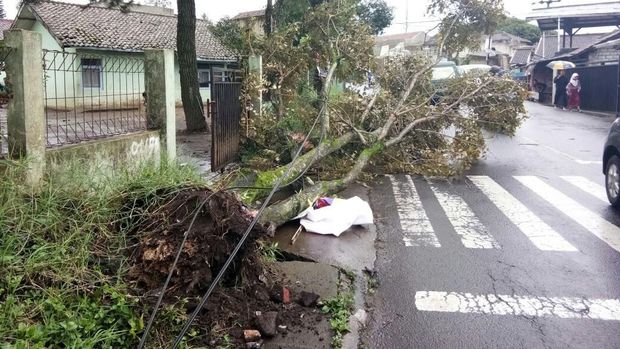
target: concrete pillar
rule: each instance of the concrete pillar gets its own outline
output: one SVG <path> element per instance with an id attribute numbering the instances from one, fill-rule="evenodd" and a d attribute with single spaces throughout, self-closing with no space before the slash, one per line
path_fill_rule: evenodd
<path id="1" fill-rule="evenodd" d="M 254 55 L 248 57 L 248 63 L 249 73 L 257 76 L 260 82 L 259 86 L 263 86 L 262 81 L 263 77 L 262 60 L 262 56 L 258 55 Z M 253 98 L 252 97 L 252 101 L 254 106 L 254 115 L 261 117 L 262 115 L 262 99 L 263 101 L 262 94 L 263 93 L 262 89 L 258 91 L 258 95 Z"/>
<path id="2" fill-rule="evenodd" d="M 10 48 L 11 52 L 6 59 L 6 85 L 10 95 L 7 118 L 8 128 L 8 144 L 11 157 L 25 159 L 29 170 L 27 181 L 31 184 L 40 183 L 45 169 L 46 133 L 46 121 L 44 107 L 42 52 L 42 39 L 39 33 L 17 29 L 5 32 L 4 42 L 6 47 Z"/>
<path id="3" fill-rule="evenodd" d="M 176 159 L 176 115 L 175 104 L 176 94 L 175 85 L 174 54 L 173 50 L 158 50 L 145 50 L 145 82 L 147 105 L 146 109 L 147 113 L 147 124 L 149 129 L 156 129 L 160 130 L 160 136 L 166 151 L 165 153 L 169 161 Z"/>

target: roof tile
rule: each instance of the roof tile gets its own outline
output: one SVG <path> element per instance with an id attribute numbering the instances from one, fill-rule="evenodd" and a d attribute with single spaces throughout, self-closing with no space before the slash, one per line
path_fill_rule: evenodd
<path id="1" fill-rule="evenodd" d="M 261 17 L 265 16 L 265 9 L 261 9 L 263 10 L 258 10 L 252 11 L 242 12 L 234 16 L 232 19 L 235 20 L 250 18 L 257 17 Z"/>
<path id="2" fill-rule="evenodd" d="M 177 20 L 176 16 L 153 14 L 135 11 L 123 12 L 118 9 L 113 9 L 97 6 L 87 6 L 74 4 L 54 2 L 44 2 L 34 5 L 30 5 L 36 15 L 41 19 L 51 32 L 60 42 L 63 47 L 101 48 L 115 50 L 140 51 L 147 49 L 176 49 L 176 30 Z M 199 59 L 212 60 L 224 60 L 229 61 L 236 60 L 236 54 L 219 42 L 210 31 L 206 21 L 196 20 L 196 39 L 197 55 Z"/>
<path id="3" fill-rule="evenodd" d="M 566 51 L 573 51 L 588 47 L 597 42 L 602 37 L 608 35 L 606 34 L 596 33 L 598 34 L 578 34 L 573 36 L 572 50 L 571 48 L 569 36 L 567 34 L 565 46 L 563 46 L 563 38 L 561 38 L 560 47 L 565 47 L 561 54 L 558 54 L 557 49 L 558 44 L 557 41 L 557 36 L 549 37 L 548 35 L 545 39 L 544 48 L 545 46 L 545 53 L 544 57 L 548 59 L 563 55 L 567 53 Z M 538 45 L 537 45 L 535 53 L 535 60 L 541 60 L 543 56 L 543 51 L 542 38 Z"/>

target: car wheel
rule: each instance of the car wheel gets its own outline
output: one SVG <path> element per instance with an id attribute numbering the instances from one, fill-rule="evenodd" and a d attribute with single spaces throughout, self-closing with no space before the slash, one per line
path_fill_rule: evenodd
<path id="1" fill-rule="evenodd" d="M 607 197 L 612 206 L 616 207 L 620 207 L 620 159 L 614 155 L 608 161 L 606 165 L 605 180 Z"/>

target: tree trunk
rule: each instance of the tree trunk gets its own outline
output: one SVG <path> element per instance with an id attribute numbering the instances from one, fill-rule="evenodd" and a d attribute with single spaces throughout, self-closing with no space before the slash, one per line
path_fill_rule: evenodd
<path id="1" fill-rule="evenodd" d="M 177 0 L 178 12 L 177 37 L 177 53 L 180 73 L 181 93 L 186 122 L 187 131 L 201 131 L 207 129 L 202 99 L 200 93 L 198 78 L 196 47 L 196 19 L 195 2 L 192 0 Z"/>
<path id="2" fill-rule="evenodd" d="M 260 219 L 261 224 L 271 224 L 276 226 L 280 226 L 293 218 L 315 201 L 320 197 L 341 191 L 356 180 L 373 157 L 385 148 L 384 143 L 376 143 L 363 150 L 357 158 L 356 162 L 350 171 L 343 179 L 321 182 L 314 185 L 297 193 L 285 200 L 268 207 L 264 212 Z"/>
<path id="3" fill-rule="evenodd" d="M 267 0 L 267 5 L 265 11 L 265 16 L 264 31 L 267 36 L 271 35 L 273 31 L 273 5 L 272 0 Z"/>
<path id="4" fill-rule="evenodd" d="M 314 148 L 306 153 L 300 156 L 295 162 L 284 165 L 272 170 L 259 172 L 257 180 L 254 183 L 255 186 L 262 187 L 272 187 L 280 176 L 286 174 L 288 166 L 292 166 L 288 176 L 283 178 L 282 183 L 284 185 L 288 184 L 300 175 L 305 170 L 317 162 L 336 151 L 337 151 L 356 139 L 355 133 L 349 132 L 335 139 L 324 140 Z M 269 190 L 261 190 L 256 192 L 254 199 L 261 199 L 268 194 Z"/>

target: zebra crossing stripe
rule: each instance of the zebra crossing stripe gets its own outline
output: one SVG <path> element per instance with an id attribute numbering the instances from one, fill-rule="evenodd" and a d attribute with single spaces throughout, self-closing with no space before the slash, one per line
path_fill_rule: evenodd
<path id="1" fill-rule="evenodd" d="M 413 247 L 441 247 L 441 246 L 423 206 L 412 179 L 410 176 L 406 176 L 406 182 L 400 183 L 393 175 L 388 176 L 391 182 L 401 226 L 404 234 L 403 240 L 406 246 Z"/>
<path id="2" fill-rule="evenodd" d="M 594 235 L 605 242 L 615 250 L 620 251 L 620 228 L 602 218 L 574 200 L 544 182 L 538 178 L 531 176 L 515 176 L 515 178 L 542 198 L 561 211 Z"/>
<path id="3" fill-rule="evenodd" d="M 539 297 L 512 295 L 498 295 L 494 294 L 482 295 L 467 293 L 428 291 L 415 292 L 415 305 L 418 310 L 430 312 L 469 313 L 475 314 L 504 315 L 536 317 L 551 317 L 567 319 L 589 319 L 615 321 L 620 321 L 620 299 L 591 299 L 572 297 Z"/>
<path id="4" fill-rule="evenodd" d="M 461 241 L 466 248 L 481 248 L 485 249 L 500 248 L 500 246 L 494 238 L 490 234 L 474 213 L 466 202 L 459 196 L 451 194 L 448 192 L 439 188 L 432 180 L 428 180 L 430 186 L 434 194 L 452 225 L 457 234 L 461 237 Z"/>
<path id="5" fill-rule="evenodd" d="M 503 213 L 512 223 L 516 225 L 525 236 L 539 249 L 549 251 L 577 251 L 577 249 L 567 241 L 558 233 L 545 223 L 513 196 L 492 179 L 487 176 L 468 176 L 469 180 L 481 190 Z"/>
<path id="6" fill-rule="evenodd" d="M 593 182 L 584 177 L 578 176 L 561 176 L 562 179 L 575 186 L 585 192 L 603 201 L 603 202 L 608 203 L 605 187 Z"/>

